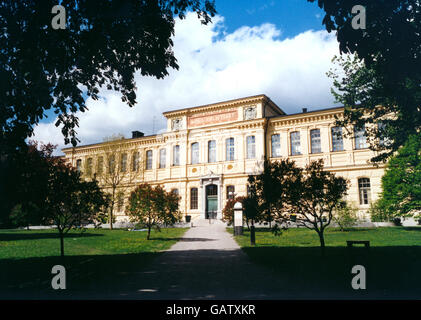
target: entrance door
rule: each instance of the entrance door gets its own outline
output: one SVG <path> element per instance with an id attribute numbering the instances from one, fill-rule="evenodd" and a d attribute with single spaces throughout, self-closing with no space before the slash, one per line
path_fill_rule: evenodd
<path id="1" fill-rule="evenodd" d="M 218 202 L 217 185 L 212 184 L 207 186 L 206 187 L 206 211 L 205 218 L 208 219 L 216 219 L 217 215 L 218 206 Z"/>

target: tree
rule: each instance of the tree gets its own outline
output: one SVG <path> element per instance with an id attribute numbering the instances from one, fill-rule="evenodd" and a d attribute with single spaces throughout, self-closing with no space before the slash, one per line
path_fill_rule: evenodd
<path id="1" fill-rule="evenodd" d="M 57 1 L 24 0 L 20 1 L 7 0 L 0 3 L 0 88 L 0 151 L 14 150 L 17 145 L 24 146 L 24 139 L 32 134 L 33 128 L 45 115 L 45 111 L 52 109 L 59 116 L 55 126 L 61 125 L 66 144 L 70 142 L 75 146 L 78 141 L 75 130 L 78 125 L 77 111 L 87 112 L 85 101 L 86 95 L 98 100 L 99 88 L 103 87 L 121 92 L 122 100 L 132 107 L 136 104 L 136 88 L 133 74 L 138 70 L 142 76 L 153 76 L 160 79 L 168 75 L 168 68 L 179 69 L 173 52 L 174 16 L 183 19 L 188 9 L 196 12 L 202 23 L 207 24 L 216 13 L 213 0 L 160 0 L 148 1 L 126 0 L 104 0 L 94 1 L 84 0 L 59 2 L 65 9 L 65 29 L 55 30 L 51 24 L 53 17 L 51 13 Z"/>
<path id="2" fill-rule="evenodd" d="M 54 160 L 52 154 L 56 146 L 49 144 L 45 144 L 30 140 L 20 152 L 2 156 L 1 167 L 2 175 L 0 191 L 2 196 L 1 206 L 3 223 L 11 222 L 13 226 L 23 226 L 36 225 L 41 223 L 42 213 L 42 205 L 47 193 L 47 184 L 49 173 L 49 168 L 50 162 Z"/>
<path id="3" fill-rule="evenodd" d="M 150 240 L 150 233 L 152 228 L 155 228 L 160 231 L 160 224 L 172 225 L 181 220 L 181 215 L 178 208 L 179 202 L 179 196 L 173 192 L 166 192 L 160 185 L 153 187 L 149 184 L 143 183 L 138 186 L 130 195 L 126 209 L 126 213 L 132 222 L 140 223 L 148 229 L 147 240 Z"/>
<path id="4" fill-rule="evenodd" d="M 288 159 L 281 159 L 283 160 L 273 162 L 265 160 L 262 173 L 258 175 L 250 175 L 248 179 L 249 189 L 250 193 L 255 195 L 258 202 L 258 213 L 255 219 L 268 222 L 284 223 L 289 217 L 288 211 L 289 201 L 289 194 L 291 189 L 294 185 L 294 177 L 301 172 L 299 168 L 295 166 L 295 162 Z"/>
<path id="5" fill-rule="evenodd" d="M 389 160 L 382 181 L 382 191 L 378 205 L 390 220 L 397 217 L 411 217 L 421 213 L 421 133 L 409 136 L 404 146 L 398 150 L 397 154 Z"/>
<path id="6" fill-rule="evenodd" d="M 324 235 L 324 231 L 330 224 L 333 218 L 333 214 L 341 199 L 346 195 L 348 187 L 348 181 L 342 177 L 336 177 L 334 174 L 324 170 L 323 165 L 323 160 L 311 161 L 304 169 L 299 169 L 295 176 L 289 192 L 289 201 L 290 204 L 289 211 L 297 214 L 296 221 L 297 225 L 303 227 L 316 231 L 319 237 L 322 253 L 324 253 L 325 244 Z"/>
<path id="7" fill-rule="evenodd" d="M 323 22 L 328 32 L 336 31 L 337 38 L 341 54 L 354 54 L 358 55 L 359 62 L 352 66 L 347 62 L 344 81 L 336 83 L 337 90 L 344 92 L 336 100 L 344 104 L 345 108 L 343 123 L 354 124 L 361 128 L 363 123 L 375 123 L 388 115 L 394 115 L 394 119 L 388 122 L 380 133 L 389 139 L 390 144 L 388 150 L 384 150 L 372 161 L 384 161 L 404 144 L 406 137 L 421 130 L 421 57 L 419 53 L 421 49 L 420 35 L 421 31 L 421 4 L 419 0 L 318 0 L 318 4 L 326 13 Z M 356 16 L 352 13 L 352 9 L 356 4 L 365 7 L 366 13 L 366 29 L 354 29 L 351 23 Z M 378 136 L 372 131 L 369 136 L 378 144 Z M 306 0 L 312 3 L 316 0 Z"/>
<path id="8" fill-rule="evenodd" d="M 326 74 L 334 80 L 334 87 L 332 91 L 336 101 L 342 103 L 345 107 L 343 119 L 336 119 L 336 125 L 346 128 L 346 136 L 354 137 L 353 125 L 358 129 L 365 127 L 365 132 L 370 148 L 378 153 L 370 160 L 374 162 L 385 161 L 404 144 L 408 135 L 413 134 L 421 129 L 421 122 L 419 122 L 420 110 L 415 107 L 421 104 L 421 87 L 408 82 L 405 88 L 401 87 L 401 94 L 405 96 L 405 106 L 402 102 L 399 106 L 397 100 L 390 94 L 396 91 L 398 87 L 392 89 L 384 84 L 375 70 L 367 67 L 356 55 L 352 57 L 336 57 L 332 60 L 339 65 L 342 70 L 332 69 Z M 407 108 L 403 112 L 398 108 Z"/>
<path id="9" fill-rule="evenodd" d="M 101 190 L 96 181 L 83 181 L 79 172 L 59 158 L 53 158 L 49 163 L 49 177 L 47 183 L 47 195 L 42 206 L 44 223 L 54 224 L 59 232 L 61 256 L 64 256 L 64 238 L 65 234 L 75 227 L 82 227 L 88 224 L 97 223 L 100 218 L 101 213 L 105 211 L 108 205 L 107 197 Z"/>
<path id="10" fill-rule="evenodd" d="M 110 229 L 113 229 L 114 213 L 116 201 L 124 201 L 124 196 L 130 186 L 136 178 L 138 178 L 144 168 L 142 158 L 143 160 L 143 155 L 139 152 L 130 151 L 125 144 L 124 137 L 122 134 L 104 138 L 104 143 L 101 147 L 102 152 L 97 159 L 97 169 L 94 175 L 93 168 L 88 169 L 88 161 L 85 161 L 86 165 L 84 174 L 85 178 L 90 178 L 95 177 L 103 188 L 110 194 L 110 203 L 108 220 L 110 224 Z"/>

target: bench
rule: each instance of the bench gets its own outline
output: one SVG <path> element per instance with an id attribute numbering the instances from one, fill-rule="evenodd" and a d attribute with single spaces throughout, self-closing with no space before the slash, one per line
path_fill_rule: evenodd
<path id="1" fill-rule="evenodd" d="M 370 246 L 370 241 L 352 241 L 348 240 L 346 241 L 347 243 L 347 247 L 349 248 L 353 246 L 353 244 L 364 244 L 366 248 L 369 248 Z"/>

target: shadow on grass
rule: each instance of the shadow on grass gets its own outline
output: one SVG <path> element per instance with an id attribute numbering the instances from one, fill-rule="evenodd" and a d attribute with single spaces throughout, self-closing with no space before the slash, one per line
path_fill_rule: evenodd
<path id="1" fill-rule="evenodd" d="M 59 239 L 59 234 L 58 232 L 50 233 L 34 233 L 30 232 L 26 233 L 18 232 L 20 233 L 0 233 L 0 241 L 9 241 L 26 240 L 49 239 Z M 77 238 L 88 237 L 103 236 L 102 234 L 84 233 L 70 233 L 72 234 L 67 234 L 66 233 L 65 238 Z"/>
<path id="2" fill-rule="evenodd" d="M 142 253 L 140 254 L 91 255 L 67 256 L 62 258 L 57 256 L 37 258 L 17 259 L 6 259 L 0 260 L 0 299 L 29 299 L 52 298 L 59 299 L 64 298 L 68 298 L 75 294 L 83 296 L 84 292 L 97 292 L 106 293 L 105 291 L 117 288 L 122 289 L 127 281 L 122 281 L 125 275 L 137 272 L 150 263 L 159 253 Z M 51 289 L 51 281 L 54 275 L 50 274 L 54 265 L 61 265 L 65 267 L 66 273 L 66 290 L 60 290 L 56 291 Z"/>
<path id="3" fill-rule="evenodd" d="M 356 275 L 351 273 L 352 267 L 356 265 L 363 265 L 366 270 L 367 288 L 366 292 L 375 293 L 376 298 L 391 298 L 417 299 L 421 298 L 421 246 L 398 246 L 372 247 L 368 249 L 363 247 L 326 247 L 324 257 L 321 253 L 320 247 L 267 247 L 246 247 L 242 250 L 256 263 L 267 267 L 279 274 L 288 274 L 289 282 L 295 290 L 311 292 L 315 291 L 324 292 L 344 292 L 350 290 L 352 278 Z"/>

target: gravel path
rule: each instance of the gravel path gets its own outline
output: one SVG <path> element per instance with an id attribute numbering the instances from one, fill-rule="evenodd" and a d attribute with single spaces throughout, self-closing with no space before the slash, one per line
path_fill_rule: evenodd
<path id="1" fill-rule="evenodd" d="M 212 221 L 212 225 L 206 221 L 202 221 L 187 231 L 182 239 L 160 256 L 148 267 L 137 274 L 129 277 L 126 289 L 115 293 L 112 298 L 133 299 L 271 299 L 288 298 L 288 294 L 282 289 L 286 282 L 262 267 L 255 265 L 240 248 L 231 235 L 225 230 L 226 225 L 219 221 Z"/>

